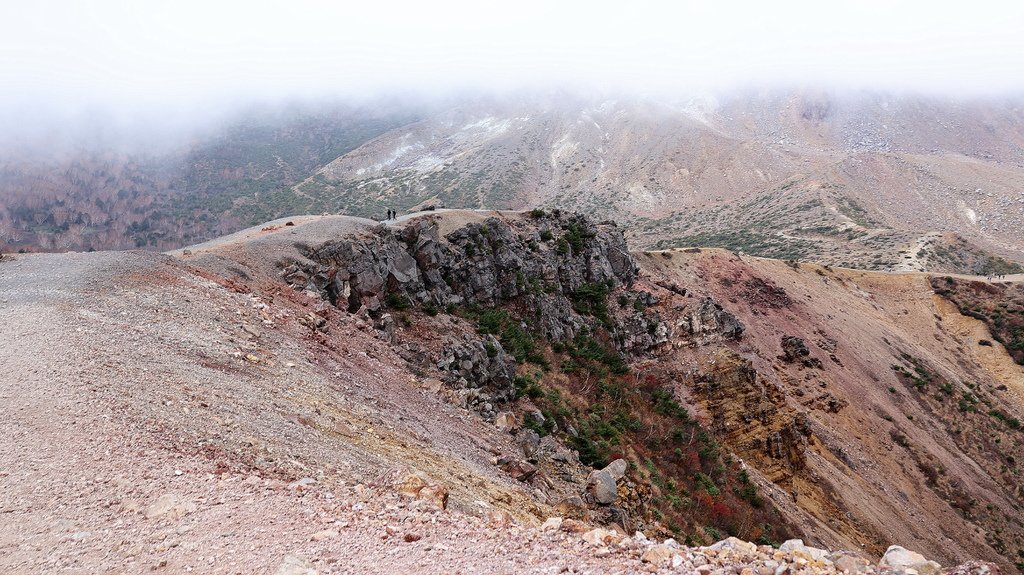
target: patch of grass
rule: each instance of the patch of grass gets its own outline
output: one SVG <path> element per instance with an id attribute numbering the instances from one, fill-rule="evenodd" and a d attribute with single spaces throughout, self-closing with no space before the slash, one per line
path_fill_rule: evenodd
<path id="1" fill-rule="evenodd" d="M 989 415 L 1001 422 L 1011 429 L 1016 430 L 1021 430 L 1022 425 L 1019 419 L 1010 416 L 998 410 L 993 409 L 989 411 Z"/>

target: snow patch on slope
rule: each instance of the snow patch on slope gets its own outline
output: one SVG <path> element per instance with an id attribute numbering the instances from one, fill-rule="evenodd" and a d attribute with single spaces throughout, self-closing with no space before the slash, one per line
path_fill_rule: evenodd
<path id="1" fill-rule="evenodd" d="M 508 131 L 512 123 L 512 119 L 506 119 L 500 120 L 494 116 L 489 116 L 479 121 L 464 125 L 461 131 L 482 131 L 490 135 L 495 136 L 500 135 Z"/>
<path id="2" fill-rule="evenodd" d="M 361 176 L 367 173 L 378 172 L 382 171 L 383 169 L 392 165 L 405 155 L 411 152 L 421 150 L 425 147 L 422 142 L 406 143 L 412 136 L 412 134 L 407 134 L 400 139 L 402 143 L 398 146 L 387 156 L 379 162 L 367 167 L 359 168 L 355 174 Z"/>

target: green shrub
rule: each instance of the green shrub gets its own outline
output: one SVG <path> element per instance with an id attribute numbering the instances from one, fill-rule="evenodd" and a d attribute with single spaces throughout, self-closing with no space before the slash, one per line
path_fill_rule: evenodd
<path id="1" fill-rule="evenodd" d="M 409 308 L 411 304 L 408 299 L 404 294 L 397 292 L 389 292 L 385 298 L 385 302 L 388 307 L 395 310 L 404 310 Z"/>

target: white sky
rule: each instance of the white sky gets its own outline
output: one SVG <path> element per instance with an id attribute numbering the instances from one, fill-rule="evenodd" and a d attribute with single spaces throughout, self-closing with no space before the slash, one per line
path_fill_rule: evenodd
<path id="1" fill-rule="evenodd" d="M 364 1 L 354 2 L 177 0 L 94 1 L 0 0 L 0 106 L 9 111 L 23 106 L 79 108 L 84 106 L 147 107 L 294 96 L 353 95 L 406 91 L 441 93 L 456 89 L 547 88 L 573 86 L 681 93 L 738 86 L 799 85 L 919 91 L 957 95 L 996 94 L 1024 89 L 1024 1 L 828 1 L 688 2 L 598 1 L 414 2 Z"/>

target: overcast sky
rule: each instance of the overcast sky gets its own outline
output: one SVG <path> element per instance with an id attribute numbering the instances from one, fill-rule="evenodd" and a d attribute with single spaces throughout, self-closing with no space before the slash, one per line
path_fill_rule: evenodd
<path id="1" fill-rule="evenodd" d="M 202 102 L 231 102 L 287 96 L 360 95 L 410 91 L 433 93 L 466 88 L 504 89 L 573 86 L 679 93 L 744 86 L 796 85 L 920 91 L 956 95 L 997 94 L 1024 89 L 1024 1 L 862 1 L 650 2 L 630 1 L 394 2 L 385 0 L 352 2 L 179 0 L 171 1 L 0 1 L 0 106 L 9 111 L 29 106 L 45 111 L 53 107 L 180 108 Z"/>

